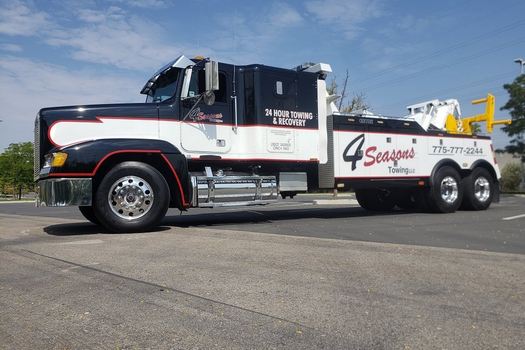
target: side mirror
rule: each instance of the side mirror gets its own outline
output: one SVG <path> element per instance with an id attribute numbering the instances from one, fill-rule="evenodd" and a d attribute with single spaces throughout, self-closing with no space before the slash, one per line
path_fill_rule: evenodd
<path id="1" fill-rule="evenodd" d="M 210 61 L 205 63 L 205 88 L 206 92 L 214 91 L 219 90 L 219 77 L 218 62 L 216 61 Z"/>

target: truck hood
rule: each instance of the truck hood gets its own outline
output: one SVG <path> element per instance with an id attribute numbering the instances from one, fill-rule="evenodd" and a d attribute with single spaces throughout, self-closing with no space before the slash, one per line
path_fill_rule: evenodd
<path id="1" fill-rule="evenodd" d="M 158 114 L 156 103 L 123 103 L 121 104 L 110 104 L 76 105 L 44 108 L 39 111 L 35 123 L 35 151 L 38 164 L 42 164 L 44 155 L 52 149 L 66 144 L 80 142 L 84 140 L 97 139 L 111 137 L 122 138 L 126 137 L 135 138 L 146 138 L 140 136 L 150 129 L 157 130 Z M 120 122 L 115 131 L 109 130 L 109 121 Z M 151 137 L 155 138 L 156 134 Z"/>
<path id="2" fill-rule="evenodd" d="M 94 113 L 104 111 L 117 111 L 120 109 L 127 109 L 136 107 L 155 106 L 155 104 L 143 103 L 113 103 L 109 104 L 98 104 L 76 105 L 60 106 L 48 107 L 42 108 L 39 112 L 39 116 L 48 116 L 61 114 L 60 117 L 66 119 L 69 117 L 75 118 L 76 119 L 83 116 L 88 116 Z"/>

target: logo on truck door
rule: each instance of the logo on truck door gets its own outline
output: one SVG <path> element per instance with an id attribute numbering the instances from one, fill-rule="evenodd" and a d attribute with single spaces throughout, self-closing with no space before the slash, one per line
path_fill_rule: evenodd
<path id="1" fill-rule="evenodd" d="M 378 147 L 374 145 L 367 147 L 363 155 L 362 149 L 365 141 L 365 134 L 363 133 L 352 140 L 346 147 L 343 153 L 343 160 L 346 162 L 351 162 L 351 167 L 352 171 L 356 169 L 357 162 L 361 160 L 365 157 L 364 166 L 367 167 L 382 163 L 392 163 L 401 160 L 407 160 L 415 158 L 415 151 L 413 147 L 409 149 L 396 149 L 394 148 L 386 151 L 380 150 L 378 152 Z"/>
<path id="2" fill-rule="evenodd" d="M 345 149 L 343 153 L 343 160 L 346 162 L 351 162 L 351 167 L 352 171 L 356 169 L 356 167 L 357 161 L 361 160 L 363 157 L 362 147 L 363 147 L 365 139 L 365 135 L 361 134 L 350 142 Z M 360 141 L 358 145 L 355 147 L 355 150 L 353 154 L 349 154 L 349 153 L 351 149 L 358 141 Z"/>

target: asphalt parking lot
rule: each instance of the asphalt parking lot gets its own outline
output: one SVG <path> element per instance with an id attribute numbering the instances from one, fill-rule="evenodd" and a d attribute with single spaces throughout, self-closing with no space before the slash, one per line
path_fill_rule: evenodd
<path id="1" fill-rule="evenodd" d="M 110 348 L 245 349 L 249 348 L 402 349 L 483 349 L 488 348 L 525 349 L 525 197 L 505 196 L 500 203 L 483 212 L 460 212 L 444 215 L 402 212 L 371 214 L 356 206 L 352 198 L 343 197 L 334 202 L 330 197 L 302 196 L 296 201 L 284 201 L 276 206 L 212 210 L 193 209 L 183 215 L 173 210 L 156 231 L 133 234 L 112 234 L 84 221 L 76 208 L 34 208 L 31 203 L 0 203 L 0 348 Z"/>

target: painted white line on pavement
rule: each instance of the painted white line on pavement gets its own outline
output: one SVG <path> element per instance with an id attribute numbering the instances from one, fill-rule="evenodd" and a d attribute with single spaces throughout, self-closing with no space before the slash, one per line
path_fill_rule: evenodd
<path id="1" fill-rule="evenodd" d="M 522 215 L 518 215 L 510 217 L 506 217 L 501 220 L 507 220 L 505 221 L 512 220 L 521 218 L 525 218 L 525 214 L 520 214 Z"/>
<path id="2" fill-rule="evenodd" d="M 351 199 L 325 199 L 321 200 L 313 200 L 314 204 L 319 205 L 358 205 L 358 204 L 357 200 Z"/>
<path id="3" fill-rule="evenodd" d="M 85 240 L 73 241 L 69 242 L 57 243 L 60 245 L 80 245 L 93 244 L 97 244 L 104 243 L 104 241 L 99 239 L 94 239 L 90 240 Z"/>
<path id="4" fill-rule="evenodd" d="M 2 200 L 1 202 L 0 200 L 0 204 L 16 204 L 31 203 L 35 203 L 35 200 Z"/>

